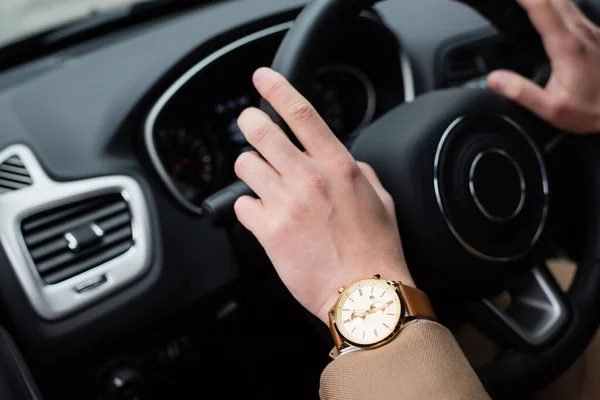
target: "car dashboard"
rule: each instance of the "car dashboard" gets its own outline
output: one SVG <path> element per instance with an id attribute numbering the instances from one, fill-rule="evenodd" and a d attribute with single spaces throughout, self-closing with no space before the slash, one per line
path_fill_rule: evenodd
<path id="1" fill-rule="evenodd" d="M 250 83 L 254 69 L 270 64 L 287 30 L 305 2 L 301 0 L 230 0 L 212 2 L 100 36 L 0 72 L 0 288 L 3 318 L 29 361 L 42 371 L 60 369 L 46 379 L 68 382 L 78 365 L 93 365 L 94 374 L 127 352 L 113 343 L 132 343 L 155 332 L 165 332 L 166 342 L 153 341 L 153 355 L 175 340 L 179 350 L 189 339 L 164 328 L 174 315 L 207 314 L 205 322 L 222 319 L 240 304 L 221 293 L 254 275 L 254 264 L 268 264 L 263 255 L 254 258 L 232 239 L 247 234 L 238 228 L 213 229 L 201 217 L 202 200 L 234 181 L 233 163 L 239 154 L 250 149 L 235 121 L 243 108 L 260 105 L 260 98 Z M 398 1 L 383 1 L 346 28 L 314 72 L 306 94 L 334 132 L 346 144 L 367 125 L 395 107 L 429 91 L 459 85 L 481 86 L 481 78 L 496 67 L 509 68 L 532 77 L 533 66 L 528 58 L 503 41 L 494 28 L 468 7 L 444 0 Z"/>
<path id="2" fill-rule="evenodd" d="M 237 125 L 237 118 L 245 107 L 260 107 L 260 99 L 251 82 L 252 73 L 258 68 L 270 64 L 280 43 L 293 22 L 289 21 L 266 28 L 242 37 L 202 59 L 188 70 L 167 89 L 150 111 L 144 127 L 145 141 L 152 162 L 165 186 L 182 206 L 194 213 L 201 214 L 201 204 L 208 196 L 234 180 L 233 163 L 240 153 L 251 149 Z M 328 124 L 341 141 L 347 142 L 362 128 L 390 109 L 414 97 L 414 81 L 410 64 L 397 39 L 381 22 L 375 13 L 368 13 L 359 18 L 340 35 L 346 39 L 328 52 L 307 88 L 307 95 Z"/>

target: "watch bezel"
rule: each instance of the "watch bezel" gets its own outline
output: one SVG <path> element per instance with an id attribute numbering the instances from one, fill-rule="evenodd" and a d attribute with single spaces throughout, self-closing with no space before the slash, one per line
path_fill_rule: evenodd
<path id="1" fill-rule="evenodd" d="M 400 316 L 396 326 L 392 329 L 388 335 L 384 337 L 379 341 L 372 344 L 361 344 L 353 341 L 344 335 L 338 327 L 338 322 L 336 316 L 336 311 L 343 296 L 349 289 L 362 282 L 383 280 L 376 276 L 372 278 L 363 279 L 353 282 L 341 292 L 334 306 L 330 311 L 334 328 L 338 335 L 342 338 L 345 344 L 364 349 L 373 349 L 385 345 L 394 339 L 404 324 L 406 319 L 406 308 L 404 299 L 398 287 L 399 282 L 389 281 L 383 281 L 393 289 L 399 298 L 400 306 Z"/>

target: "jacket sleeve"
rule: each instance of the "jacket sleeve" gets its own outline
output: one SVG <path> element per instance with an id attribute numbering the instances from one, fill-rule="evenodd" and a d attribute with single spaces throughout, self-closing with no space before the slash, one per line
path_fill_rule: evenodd
<path id="1" fill-rule="evenodd" d="M 441 399 L 454 400 L 489 399 L 488 395 L 449 330 L 437 323 L 429 321 L 419 321 L 404 327 L 393 341 L 377 349 L 352 352 L 341 356 L 328 365 L 321 376 L 320 397 L 324 400 L 376 399 L 380 400 L 397 399 Z"/>

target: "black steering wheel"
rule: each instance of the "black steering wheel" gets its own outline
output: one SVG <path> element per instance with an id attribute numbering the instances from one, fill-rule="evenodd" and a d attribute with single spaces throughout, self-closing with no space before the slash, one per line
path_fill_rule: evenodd
<path id="1" fill-rule="evenodd" d="M 586 145 L 589 159 L 586 194 L 580 205 L 588 207 L 586 245 L 574 282 L 568 294 L 563 294 L 544 263 L 551 238 L 550 220 L 562 210 L 554 207 L 550 197 L 562 188 L 555 188 L 547 167 L 543 145 L 558 132 L 517 105 L 486 90 L 461 88 L 432 92 L 396 108 L 362 131 L 350 149 L 357 159 L 371 164 L 394 199 L 408 262 L 419 284 L 434 298 L 458 298 L 470 301 L 468 308 L 473 321 L 507 349 L 501 358 L 477 371 L 490 394 L 495 397 L 538 389 L 557 377 L 584 351 L 600 324 L 600 217 L 594 203 L 600 202 L 600 167 L 599 146 L 592 140 Z M 367 0 L 313 0 L 302 12 L 285 38 L 272 65 L 301 90 L 334 39 L 338 30 L 375 2 Z M 489 19 L 506 37 L 532 54 L 544 57 L 540 39 L 523 11 L 513 0 L 496 1 L 470 0 L 465 2 Z M 511 307 L 499 308 L 490 298 L 505 288 L 511 295 Z M 265 107 L 275 120 L 281 122 L 273 111 Z"/>

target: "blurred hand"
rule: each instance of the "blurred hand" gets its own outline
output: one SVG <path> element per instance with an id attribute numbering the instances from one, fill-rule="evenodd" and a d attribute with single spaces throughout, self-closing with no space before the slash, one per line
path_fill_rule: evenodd
<path id="1" fill-rule="evenodd" d="M 546 50 L 551 62 L 552 74 L 547 86 L 543 88 L 520 75 L 507 71 L 494 71 L 488 78 L 488 84 L 492 89 L 527 108 L 549 123 L 563 130 L 578 133 L 587 133 L 600 132 L 600 28 L 596 26 L 569 0 L 517 0 L 527 12 L 533 24 L 541 35 Z"/>
<path id="2" fill-rule="evenodd" d="M 284 283 L 297 300 L 312 313 L 327 323 L 329 310 L 336 301 L 338 288 L 379 273 L 386 280 L 401 280 L 404 284 L 415 286 L 404 260 L 392 199 L 382 186 L 373 170 L 365 164 L 357 163 L 349 152 L 335 136 L 308 101 L 303 97 L 279 74 L 269 68 L 260 68 L 254 75 L 253 80 L 258 91 L 284 119 L 306 150 L 301 152 L 275 123 L 263 112 L 254 108 L 246 109 L 239 117 L 238 124 L 250 144 L 260 152 L 262 158 L 255 152 L 241 153 L 234 166 L 238 177 L 249 185 L 260 198 L 242 197 L 235 203 L 235 212 L 240 222 L 257 237 Z"/>

